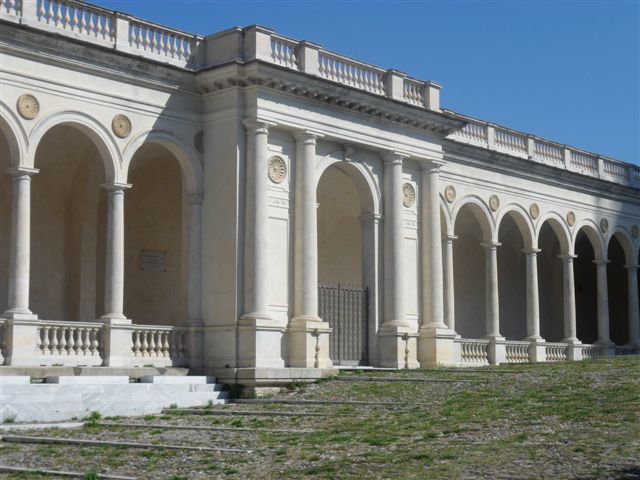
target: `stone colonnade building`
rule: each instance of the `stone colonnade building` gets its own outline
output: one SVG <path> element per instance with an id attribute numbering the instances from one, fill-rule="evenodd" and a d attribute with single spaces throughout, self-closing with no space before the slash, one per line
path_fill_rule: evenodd
<path id="1" fill-rule="evenodd" d="M 262 27 L 234 28 L 205 38 L 74 0 L 2 1 L 0 134 L 0 295 L 2 363 L 6 365 L 183 366 L 245 383 L 319 377 L 337 365 L 367 365 L 398 368 L 572 360 L 634 351 L 640 343 L 638 284 L 640 205 L 640 168 L 456 113 L 440 106 L 440 86 L 345 57 L 311 42 L 293 40 Z"/>

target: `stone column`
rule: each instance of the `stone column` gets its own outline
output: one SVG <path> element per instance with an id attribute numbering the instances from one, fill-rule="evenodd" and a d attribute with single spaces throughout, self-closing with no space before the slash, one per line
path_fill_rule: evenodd
<path id="1" fill-rule="evenodd" d="M 491 340 L 489 356 L 491 364 L 498 364 L 506 362 L 506 350 L 504 344 L 504 337 L 501 337 L 499 323 L 499 287 L 498 278 L 497 249 L 501 244 L 497 242 L 487 242 L 482 244 L 485 249 L 485 305 L 486 337 Z"/>
<path id="2" fill-rule="evenodd" d="M 381 367 L 398 368 L 406 367 L 408 362 L 410 367 L 416 366 L 414 361 L 405 362 L 405 349 L 411 350 L 412 345 L 408 345 L 404 338 L 410 334 L 410 325 L 406 317 L 406 311 L 403 251 L 404 228 L 403 219 L 402 170 L 404 156 L 394 152 L 390 152 L 383 155 L 384 166 L 383 193 L 384 215 L 383 225 L 384 293 L 384 312 L 383 321 L 379 331 L 379 358 Z M 410 357 L 416 358 L 415 347 L 413 354 L 409 353 Z"/>
<path id="3" fill-rule="evenodd" d="M 244 122 L 247 133 L 246 156 L 245 209 L 245 224 L 244 241 L 245 245 L 244 294 L 244 313 L 238 322 L 239 352 L 239 366 L 252 368 L 260 366 L 266 368 L 272 367 L 279 368 L 284 366 L 281 350 L 282 336 L 286 325 L 273 319 L 268 310 L 268 180 L 268 131 L 272 124 L 262 121 L 249 120 Z"/>
<path id="4" fill-rule="evenodd" d="M 189 328 L 188 337 L 188 344 L 189 366 L 193 368 L 201 367 L 203 359 L 203 332 L 201 286 L 202 254 L 201 245 L 202 207 L 203 197 L 199 195 L 190 195 L 189 200 L 189 223 L 188 256 L 188 272 L 187 295 L 188 318 L 186 324 Z"/>
<path id="5" fill-rule="evenodd" d="M 563 342 L 568 343 L 568 360 L 582 360 L 582 352 L 581 343 L 577 337 L 576 315 L 575 294 L 575 286 L 573 260 L 578 256 L 571 254 L 564 254 L 557 256 L 563 261 L 563 308 L 564 330 L 564 337 Z"/>
<path id="6" fill-rule="evenodd" d="M 318 274 L 316 168 L 316 143 L 317 135 L 309 132 L 298 132 L 294 135 L 296 140 L 296 162 L 294 236 L 294 294 L 293 317 L 290 323 L 289 333 L 290 337 L 289 354 L 289 362 L 291 367 L 322 368 L 333 366 L 329 356 L 329 324 L 322 321 L 318 315 Z"/>
<path id="7" fill-rule="evenodd" d="M 29 308 L 30 270 L 30 262 L 31 182 L 32 175 L 37 174 L 39 170 L 25 167 L 13 167 L 7 172 L 13 176 L 11 229 L 9 261 L 8 296 L 7 310 L 2 316 L 3 318 L 21 320 L 35 320 L 38 316 L 33 314 Z"/>
<path id="8" fill-rule="evenodd" d="M 599 259 L 594 260 L 597 270 L 597 312 L 598 334 L 598 339 L 597 343 L 606 348 L 605 354 L 609 354 L 608 350 L 613 346 L 610 337 L 609 315 L 608 296 L 607 271 L 607 265 L 610 261 L 606 259 Z"/>
<path id="9" fill-rule="evenodd" d="M 640 347 L 640 311 L 638 285 L 638 279 L 637 274 L 639 266 L 637 265 L 626 265 L 628 277 L 628 299 L 629 321 L 629 346 L 636 347 Z"/>
<path id="10" fill-rule="evenodd" d="M 526 258 L 526 291 L 527 321 L 527 335 L 526 340 L 530 341 L 529 350 L 529 357 L 531 362 L 544 362 L 546 359 L 546 350 L 543 344 L 544 340 L 540 334 L 540 320 L 539 297 L 538 273 L 537 262 L 537 253 L 541 251 L 540 249 L 531 248 L 522 250 Z"/>
<path id="11" fill-rule="evenodd" d="M 421 165 L 420 223 L 422 288 L 421 295 L 421 322 L 418 358 L 422 367 L 441 365 L 454 364 L 459 362 L 459 352 L 455 350 L 454 340 L 456 336 L 455 332 L 447 327 L 444 322 L 444 297 L 442 237 L 440 213 L 439 188 L 439 173 L 441 166 L 441 162 L 429 161 Z M 452 289 L 449 294 L 454 295 Z"/>
<path id="12" fill-rule="evenodd" d="M 443 248 L 444 289 L 444 323 L 451 331 L 455 331 L 455 295 L 454 274 L 453 251 L 453 241 L 457 239 L 458 237 L 454 235 L 445 235 L 442 242 Z"/>
<path id="13" fill-rule="evenodd" d="M 102 185 L 107 191 L 107 234 L 105 268 L 105 285 L 104 314 L 101 320 L 131 323 L 126 318 L 123 312 L 124 283 L 124 193 L 131 185 L 115 183 Z"/>

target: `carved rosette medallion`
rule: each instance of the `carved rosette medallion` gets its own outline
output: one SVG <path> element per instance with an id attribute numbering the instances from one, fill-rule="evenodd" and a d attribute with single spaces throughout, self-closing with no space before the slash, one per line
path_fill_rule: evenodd
<path id="1" fill-rule="evenodd" d="M 112 129 L 115 135 L 121 138 L 126 138 L 131 132 L 132 125 L 129 118 L 123 114 L 117 114 L 112 121 Z"/>
<path id="2" fill-rule="evenodd" d="M 500 205 L 500 201 L 498 196 L 494 194 L 492 194 L 489 199 L 489 203 L 491 210 L 495 212 L 499 209 Z"/>
<path id="3" fill-rule="evenodd" d="M 30 120 L 34 118 L 38 115 L 40 108 L 39 103 L 37 99 L 34 95 L 30 94 L 23 94 L 18 98 L 17 105 L 17 110 L 21 117 L 25 119 Z"/>
<path id="4" fill-rule="evenodd" d="M 447 201 L 447 202 L 452 203 L 455 201 L 456 197 L 456 191 L 454 187 L 455 186 L 449 185 L 445 188 L 444 194 Z"/>
<path id="5" fill-rule="evenodd" d="M 539 206 L 535 203 L 531 203 L 529 211 L 531 216 L 534 220 L 538 218 L 540 214 L 540 210 Z"/>
<path id="6" fill-rule="evenodd" d="M 414 205 L 416 197 L 416 193 L 414 187 L 409 183 L 403 183 L 403 205 L 408 208 Z"/>
<path id="7" fill-rule="evenodd" d="M 634 239 L 637 239 L 640 234 L 640 228 L 637 226 L 639 225 L 633 225 L 631 229 L 631 233 Z"/>
<path id="8" fill-rule="evenodd" d="M 194 136 L 194 146 L 196 150 L 200 153 L 203 153 L 203 131 L 198 131 Z"/>
<path id="9" fill-rule="evenodd" d="M 608 219 L 604 218 L 600 221 L 600 228 L 603 233 L 606 233 L 609 227 Z"/>
<path id="10" fill-rule="evenodd" d="M 278 156 L 271 156 L 268 161 L 268 176 L 271 181 L 277 184 L 282 183 L 286 177 L 287 173 L 287 168 L 286 163 L 282 157 Z"/>
<path id="11" fill-rule="evenodd" d="M 570 226 L 574 226 L 576 221 L 575 213 L 573 211 L 569 211 L 571 212 L 568 212 L 566 217 L 567 221 L 567 222 Z"/>

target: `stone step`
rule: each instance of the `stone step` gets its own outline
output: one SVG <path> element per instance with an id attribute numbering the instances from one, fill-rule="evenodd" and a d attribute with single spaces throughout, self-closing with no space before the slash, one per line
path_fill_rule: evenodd
<path id="1" fill-rule="evenodd" d="M 2 375 L 0 378 L 0 385 L 26 385 L 30 384 L 31 379 L 29 376 L 17 375 Z"/>
<path id="2" fill-rule="evenodd" d="M 129 376 L 47 376 L 45 379 L 45 383 L 50 384 L 84 385 L 104 385 L 125 384 L 129 384 Z"/>
<path id="3" fill-rule="evenodd" d="M 215 384 L 217 378 L 206 376 L 141 376 L 139 380 L 140 383 L 167 384 Z"/>

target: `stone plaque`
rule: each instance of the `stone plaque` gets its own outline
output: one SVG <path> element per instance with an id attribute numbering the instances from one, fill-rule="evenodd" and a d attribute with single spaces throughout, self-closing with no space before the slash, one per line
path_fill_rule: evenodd
<path id="1" fill-rule="evenodd" d="M 575 224 L 576 220 L 575 213 L 572 211 L 571 211 L 567 213 L 567 221 L 570 226 L 576 225 Z"/>
<path id="2" fill-rule="evenodd" d="M 282 157 L 278 156 L 271 156 L 268 161 L 268 173 L 269 179 L 273 182 L 278 184 L 283 182 L 286 177 L 287 173 L 287 168 L 286 163 Z"/>
<path id="3" fill-rule="evenodd" d="M 409 183 L 403 183 L 403 205 L 408 208 L 414 205 L 416 197 L 416 193 L 414 187 Z"/>
<path id="4" fill-rule="evenodd" d="M 130 119 L 126 116 L 122 114 L 119 114 L 113 117 L 112 124 L 112 130 L 118 137 L 122 138 L 126 138 L 130 134 L 132 125 Z"/>
<path id="5" fill-rule="evenodd" d="M 608 230 L 609 226 L 608 220 L 605 218 L 603 218 L 600 223 L 600 227 L 602 232 L 604 233 Z"/>
<path id="6" fill-rule="evenodd" d="M 40 107 L 38 101 L 34 95 L 28 94 L 23 94 L 18 98 L 17 105 L 17 110 L 20 115 L 25 119 L 30 120 L 36 117 L 39 112 Z"/>
<path id="7" fill-rule="evenodd" d="M 633 225 L 631 229 L 631 232 L 634 239 L 638 238 L 638 237 L 640 233 L 640 227 L 639 229 L 638 225 Z"/>
<path id="8" fill-rule="evenodd" d="M 499 197 L 494 194 L 490 196 L 489 203 L 491 210 L 495 212 L 499 209 L 500 203 Z"/>
<path id="9" fill-rule="evenodd" d="M 456 197 L 456 191 L 453 185 L 448 185 L 445 189 L 444 193 L 446 198 L 447 202 L 452 203 L 455 201 Z"/>
<path id="10" fill-rule="evenodd" d="M 529 210 L 531 215 L 532 219 L 536 219 L 539 217 L 540 211 L 539 207 L 536 203 L 532 203 Z"/>
<path id="11" fill-rule="evenodd" d="M 140 252 L 140 265 L 141 271 L 146 272 L 166 272 L 166 260 L 167 252 L 159 250 L 148 250 L 142 249 Z"/>

